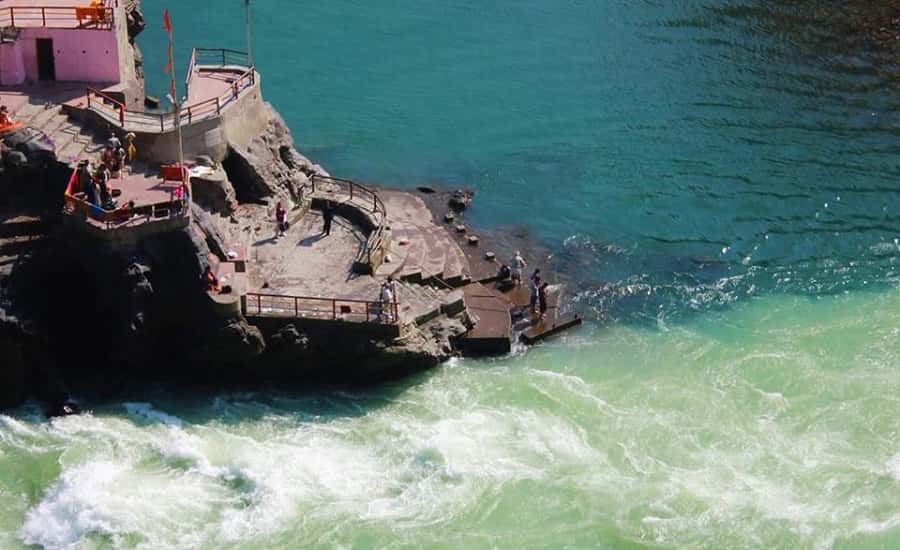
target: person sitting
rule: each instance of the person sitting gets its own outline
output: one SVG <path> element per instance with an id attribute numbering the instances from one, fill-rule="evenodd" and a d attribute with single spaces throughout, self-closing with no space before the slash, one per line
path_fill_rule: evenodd
<path id="1" fill-rule="evenodd" d="M 8 126 L 12 124 L 12 120 L 6 105 L 0 105 L 0 128 Z"/>
<path id="2" fill-rule="evenodd" d="M 207 265 L 204 272 L 203 277 L 205 288 L 208 293 L 213 291 L 217 292 L 221 290 L 221 286 L 216 276 L 209 265 Z"/>

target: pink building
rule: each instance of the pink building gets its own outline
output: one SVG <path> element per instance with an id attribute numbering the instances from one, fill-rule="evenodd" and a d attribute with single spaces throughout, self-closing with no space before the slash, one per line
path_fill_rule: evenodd
<path id="1" fill-rule="evenodd" d="M 142 100 L 143 92 L 136 78 L 133 51 L 129 43 L 124 3 L 117 0 L 0 0 L 0 86 L 16 86 L 47 82 L 81 82 L 120 93 L 129 105 Z"/>

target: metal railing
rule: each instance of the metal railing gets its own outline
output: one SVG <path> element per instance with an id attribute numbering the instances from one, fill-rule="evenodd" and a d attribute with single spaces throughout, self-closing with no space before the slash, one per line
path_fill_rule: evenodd
<path id="1" fill-rule="evenodd" d="M 127 110 L 124 104 L 108 95 L 89 87 L 86 92 L 88 109 L 97 113 L 109 122 L 114 124 L 126 131 L 149 133 L 166 133 L 175 129 L 175 113 L 152 113 Z M 181 107 L 180 126 L 184 126 L 200 121 L 220 116 L 227 106 L 238 99 L 244 91 L 255 85 L 256 75 L 254 67 L 250 66 L 231 83 L 228 90 L 220 95 L 190 104 Z M 191 70 L 195 72 L 203 70 L 203 66 L 194 64 Z M 222 50 L 232 56 L 240 53 L 232 50 Z M 192 57 L 192 63 L 196 63 L 197 49 Z M 185 86 L 190 86 L 190 73 Z"/>
<path id="2" fill-rule="evenodd" d="M 318 189 L 324 191 L 341 193 L 349 195 L 350 200 L 354 202 L 373 213 L 381 213 L 386 214 L 386 209 L 383 202 L 374 191 L 364 186 L 350 180 L 314 174 L 311 178 L 312 190 L 314 194 Z"/>
<path id="3" fill-rule="evenodd" d="M 249 69 L 241 75 L 241 79 L 248 74 L 255 79 L 249 60 L 249 55 L 245 52 L 222 48 L 218 49 L 204 48 L 193 48 L 191 54 L 185 79 L 185 95 L 189 97 L 191 82 L 201 66 L 221 69 L 227 67 L 244 67 Z"/>
<path id="4" fill-rule="evenodd" d="M 381 199 L 373 190 L 350 180 L 314 174 L 310 179 L 313 194 L 318 190 L 348 195 L 350 202 L 374 214 L 373 219 L 375 227 L 368 236 L 360 260 L 364 263 L 371 265 L 373 253 L 381 249 L 384 243 L 387 214 L 385 205 Z"/>
<path id="5" fill-rule="evenodd" d="M 114 29 L 114 18 L 115 10 L 111 1 L 105 5 L 91 6 L 93 5 L 62 7 L 58 6 L 13 6 L 0 8 L 0 27 L 17 27 L 21 28 L 34 27 L 109 30 Z"/>
<path id="6" fill-rule="evenodd" d="M 297 296 L 255 293 L 246 293 L 242 302 L 242 313 L 246 316 L 290 318 L 306 318 L 335 321 L 339 320 L 360 323 L 374 323 L 388 325 L 399 325 L 399 304 L 396 299 L 392 302 L 370 301 L 337 298 Z"/>

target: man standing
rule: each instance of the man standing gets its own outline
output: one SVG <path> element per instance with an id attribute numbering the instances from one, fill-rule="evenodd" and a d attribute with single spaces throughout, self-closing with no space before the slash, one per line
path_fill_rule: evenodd
<path id="1" fill-rule="evenodd" d="M 326 236 L 330 235 L 331 228 L 334 215 L 332 207 L 330 201 L 325 201 L 323 209 L 323 220 L 324 224 L 323 228 L 323 232 Z"/>
<path id="2" fill-rule="evenodd" d="M 524 270 L 527 264 L 519 251 L 516 251 L 511 263 L 511 274 L 513 280 L 517 286 L 521 284 Z"/>

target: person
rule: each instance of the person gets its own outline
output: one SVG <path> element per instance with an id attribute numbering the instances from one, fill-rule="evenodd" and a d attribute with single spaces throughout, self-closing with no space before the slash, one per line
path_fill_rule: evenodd
<path id="1" fill-rule="evenodd" d="M 89 194 L 92 183 L 92 179 L 89 160 L 81 160 L 78 165 L 78 170 L 77 189 L 74 191 L 80 191 Z"/>
<path id="2" fill-rule="evenodd" d="M 136 158 L 137 151 L 134 142 L 136 135 L 132 132 L 130 132 L 125 135 L 126 143 L 125 149 L 127 162 L 130 167 L 132 165 Z"/>
<path id="3" fill-rule="evenodd" d="M 330 233 L 334 215 L 333 209 L 330 201 L 325 201 L 323 209 L 323 234 L 327 236 L 331 234 Z"/>
<path id="4" fill-rule="evenodd" d="M 539 289 L 540 320 L 543 320 L 546 314 L 548 307 L 547 301 L 548 299 L 548 286 L 549 286 L 547 282 L 543 282 Z"/>
<path id="5" fill-rule="evenodd" d="M 110 178 L 110 174 L 106 162 L 101 162 L 97 168 L 94 175 L 94 181 L 99 191 L 99 195 L 100 205 L 107 205 L 111 199 L 108 184 Z"/>
<path id="6" fill-rule="evenodd" d="M 216 276 L 209 265 L 207 265 L 204 272 L 203 277 L 205 287 L 207 291 L 216 291 L 220 290 L 220 285 L 218 280 Z"/>
<path id="7" fill-rule="evenodd" d="M 541 284 L 540 269 L 535 269 L 530 278 L 530 289 L 531 293 L 530 298 L 530 304 L 529 304 L 532 315 L 536 314 L 536 309 L 538 304 L 539 294 Z"/>
<path id="8" fill-rule="evenodd" d="M 393 279 L 389 276 L 386 281 L 382 284 L 380 293 L 381 311 L 379 315 L 380 318 L 384 318 L 390 321 L 393 319 L 393 306 L 396 289 Z"/>
<path id="9" fill-rule="evenodd" d="M 101 156 L 101 162 L 105 163 L 108 165 L 112 163 L 113 157 L 113 148 L 107 145 L 103 149 Z"/>
<path id="10" fill-rule="evenodd" d="M 510 278 L 511 274 L 510 268 L 506 264 L 502 264 L 498 271 L 497 277 L 499 281 L 504 281 Z"/>
<path id="11" fill-rule="evenodd" d="M 276 206 L 275 215 L 277 227 L 276 232 L 276 239 L 285 235 L 286 229 L 286 211 L 282 205 L 281 201 L 278 201 Z"/>
<path id="12" fill-rule="evenodd" d="M 114 150 L 122 146 L 120 139 L 114 134 L 107 140 L 107 144 L 109 148 Z"/>
<path id="13" fill-rule="evenodd" d="M 513 281 L 517 286 L 521 284 L 523 271 L 527 267 L 527 263 L 521 255 L 520 251 L 516 251 L 511 263 L 511 272 Z"/>
<path id="14" fill-rule="evenodd" d="M 121 145 L 114 149 L 114 161 L 116 177 L 121 177 L 121 173 L 124 169 L 125 165 L 126 153 L 123 147 Z"/>
<path id="15" fill-rule="evenodd" d="M 11 117 L 9 113 L 7 105 L 0 105 L 0 127 L 10 126 L 12 123 Z"/>

